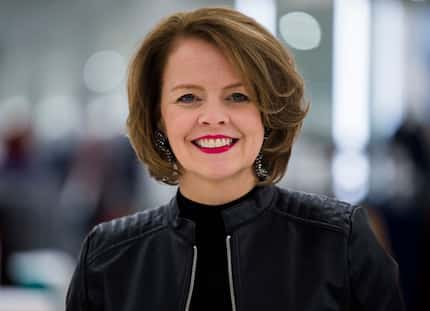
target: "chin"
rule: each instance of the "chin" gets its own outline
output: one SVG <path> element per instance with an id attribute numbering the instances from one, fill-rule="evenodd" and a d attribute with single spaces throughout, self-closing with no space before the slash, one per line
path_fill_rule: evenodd
<path id="1" fill-rule="evenodd" d="M 199 174 L 204 179 L 216 182 L 220 182 L 224 181 L 237 179 L 239 182 L 239 180 L 243 180 L 244 177 L 249 174 L 249 176 L 253 178 L 254 177 L 253 172 L 249 169 L 229 170 L 231 169 L 220 169 L 218 168 L 220 167 L 211 169 Z"/>

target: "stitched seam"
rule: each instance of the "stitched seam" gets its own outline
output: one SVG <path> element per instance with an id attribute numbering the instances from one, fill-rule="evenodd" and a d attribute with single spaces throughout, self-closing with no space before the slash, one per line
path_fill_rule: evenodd
<path id="1" fill-rule="evenodd" d="M 343 228 L 343 227 L 315 220 L 299 218 L 299 217 L 292 215 L 280 210 L 274 208 L 273 212 L 274 212 L 281 215 L 291 219 L 292 220 L 301 223 L 316 226 L 325 229 L 329 230 L 346 234 L 348 234 L 347 229 Z"/>
<path id="2" fill-rule="evenodd" d="M 350 224 L 352 224 L 352 220 L 357 212 L 359 210 L 363 209 L 363 206 L 359 205 L 360 206 L 355 206 L 352 211 L 350 217 Z"/>
<path id="3" fill-rule="evenodd" d="M 265 214 L 270 213 L 270 209 L 271 210 L 277 207 L 275 203 L 278 196 L 278 193 L 275 193 L 269 203 L 266 207 L 261 209 L 255 216 L 250 219 L 247 220 L 242 223 L 235 228 L 235 230 L 231 232 L 231 234 L 238 229 L 247 225 L 254 222 L 257 219 Z"/>
<path id="4" fill-rule="evenodd" d="M 275 203 L 278 198 L 279 198 L 280 194 L 280 189 L 278 188 L 276 188 L 272 191 L 274 192 L 271 200 L 266 206 L 265 210 L 273 208 L 275 205 L 276 207 Z"/>
<path id="5" fill-rule="evenodd" d="M 121 241 L 107 247 L 97 252 L 90 257 L 88 261 L 88 265 L 92 264 L 95 260 L 103 254 L 121 246 L 128 244 L 145 237 L 148 235 L 153 234 L 160 230 L 167 229 L 167 225 L 162 225 L 153 228 L 149 230 L 131 238 L 124 240 Z"/>
<path id="6" fill-rule="evenodd" d="M 233 235 L 233 232 L 249 224 L 254 222 L 257 219 L 266 213 L 269 213 L 270 210 L 274 208 L 275 208 L 276 204 L 275 203 L 278 196 L 278 192 L 275 192 L 271 200 L 266 206 L 265 208 L 261 208 L 258 213 L 249 219 L 241 223 L 233 228 L 235 230 L 231 230 L 230 234 Z M 259 203 L 258 205 L 259 202 L 256 201 L 255 203 L 258 207 Z"/>

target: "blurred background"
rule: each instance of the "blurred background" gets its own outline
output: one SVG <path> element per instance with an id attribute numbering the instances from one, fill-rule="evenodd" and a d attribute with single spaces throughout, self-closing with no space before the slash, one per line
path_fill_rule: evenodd
<path id="1" fill-rule="evenodd" d="M 137 160 L 126 138 L 124 125 L 127 114 L 125 80 L 128 61 L 149 29 L 161 18 L 174 12 L 208 6 L 224 6 L 236 8 L 260 21 L 292 51 L 307 85 L 307 98 L 312 105 L 281 186 L 304 191 L 326 194 L 352 203 L 367 205 L 375 232 L 383 245 L 400 264 L 400 278 L 408 310 L 430 310 L 430 210 L 428 206 L 430 185 L 430 2 L 406 0 L 241 0 L 182 0 L 68 1 L 56 0 L 14 1 L 0 0 L 0 310 L 52 311 L 64 309 L 64 297 L 84 236 L 95 224 L 166 203 L 176 191 L 175 187 L 162 185 L 150 179 L 146 170 Z"/>

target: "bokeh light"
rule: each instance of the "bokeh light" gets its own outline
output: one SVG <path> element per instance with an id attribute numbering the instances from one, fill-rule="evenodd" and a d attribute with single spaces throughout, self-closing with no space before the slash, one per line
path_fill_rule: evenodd
<path id="1" fill-rule="evenodd" d="M 101 93 L 111 91 L 118 87 L 125 78 L 126 67 L 126 63 L 123 57 L 116 51 L 105 50 L 94 53 L 87 61 L 84 67 L 84 77 L 85 85 L 92 91 Z"/>
<path id="2" fill-rule="evenodd" d="M 360 202 L 365 197 L 368 192 L 369 163 L 366 155 L 359 152 L 339 152 L 334 156 L 332 170 L 333 176 L 333 186 L 334 192 L 338 198 L 354 204 Z"/>
<path id="3" fill-rule="evenodd" d="M 279 21 L 279 29 L 283 39 L 292 47 L 299 50 L 308 50 L 316 48 L 320 45 L 321 37 L 321 29 L 320 25 L 316 19 L 311 15 L 307 13 L 303 12 L 290 12 L 281 17 Z"/>
<path id="4" fill-rule="evenodd" d="M 62 138 L 69 135 L 78 135 L 82 129 L 82 118 L 80 112 L 79 104 L 74 97 L 68 96 L 50 95 L 42 99 L 36 106 L 34 124 L 36 134 L 39 138 L 49 140 L 54 140 Z"/>
<path id="5" fill-rule="evenodd" d="M 86 112 L 88 128 L 88 134 L 92 137 L 103 139 L 107 139 L 117 135 L 121 135 L 125 134 L 125 124 L 128 113 L 127 99 L 124 95 L 118 93 L 110 95 L 96 97 L 89 102 L 87 108 Z"/>

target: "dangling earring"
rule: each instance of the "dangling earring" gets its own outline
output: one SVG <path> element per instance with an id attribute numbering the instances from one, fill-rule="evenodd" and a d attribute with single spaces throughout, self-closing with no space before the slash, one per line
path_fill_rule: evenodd
<path id="1" fill-rule="evenodd" d="M 269 174 L 268 170 L 264 167 L 263 162 L 263 154 L 261 149 L 254 163 L 254 165 L 255 173 L 259 180 L 262 181 L 266 179 L 269 175 Z M 264 143 L 268 138 L 270 134 L 271 130 L 270 129 L 265 127 L 264 130 L 264 137 L 263 146 L 264 144 Z"/>
<path id="2" fill-rule="evenodd" d="M 164 133 L 157 129 L 155 132 L 155 143 L 156 147 L 170 164 L 174 164 L 174 156 L 169 144 L 168 139 L 165 135 Z"/>

